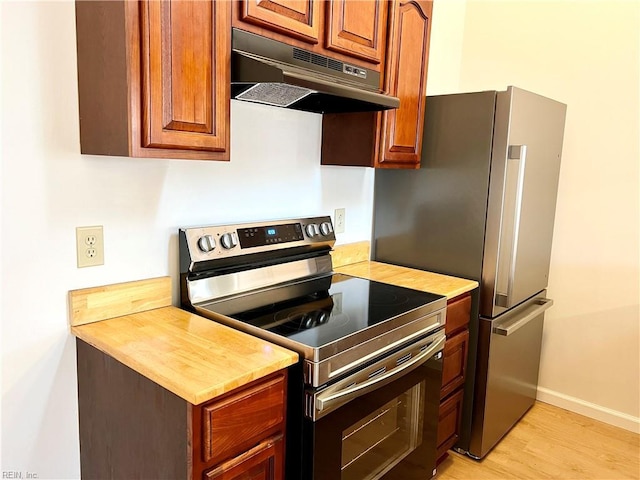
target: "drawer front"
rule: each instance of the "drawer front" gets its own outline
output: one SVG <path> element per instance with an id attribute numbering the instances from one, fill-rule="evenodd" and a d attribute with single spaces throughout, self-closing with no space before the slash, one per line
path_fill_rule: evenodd
<path id="1" fill-rule="evenodd" d="M 469 340 L 469 333 L 467 329 L 447 339 L 443 351 L 443 375 L 441 393 L 441 399 L 445 397 L 464 384 L 466 370 Z"/>
<path id="2" fill-rule="evenodd" d="M 467 294 L 452 300 L 447 306 L 445 332 L 448 337 L 458 331 L 466 328 L 470 321 L 471 305 L 471 296 Z"/>
<path id="3" fill-rule="evenodd" d="M 285 411 L 285 397 L 286 379 L 285 375 L 277 375 L 264 382 L 212 403 L 203 407 L 202 418 L 203 437 L 202 441 L 203 451 L 203 460 L 208 463 L 217 463 L 235 456 L 253 447 L 263 439 L 283 428 Z"/>
<path id="4" fill-rule="evenodd" d="M 282 480 L 284 477 L 284 449 L 283 438 L 280 434 L 279 436 L 266 440 L 248 451 L 207 472 L 203 476 L 204 480 Z"/>
<path id="5" fill-rule="evenodd" d="M 461 389 L 440 405 L 437 438 L 437 458 L 439 458 L 458 441 L 460 429 L 462 410 L 463 396 L 463 392 Z"/>

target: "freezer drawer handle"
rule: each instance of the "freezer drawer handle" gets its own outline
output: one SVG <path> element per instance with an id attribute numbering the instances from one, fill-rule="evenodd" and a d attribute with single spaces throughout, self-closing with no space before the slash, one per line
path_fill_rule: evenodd
<path id="1" fill-rule="evenodd" d="M 427 361 L 437 352 L 443 348 L 446 338 L 443 333 L 426 349 L 409 361 L 403 363 L 399 366 L 366 381 L 325 396 L 321 394 L 316 398 L 316 410 L 320 412 L 331 407 L 335 403 L 345 403 L 354 398 L 361 396 L 389 383 L 402 375 L 407 373 L 413 370 Z"/>
<path id="2" fill-rule="evenodd" d="M 493 333 L 502 336 L 509 336 L 532 320 L 537 317 L 553 305 L 553 300 L 549 299 L 540 299 L 537 303 L 536 307 L 521 319 L 505 328 L 501 325 L 496 325 L 493 329 Z"/>

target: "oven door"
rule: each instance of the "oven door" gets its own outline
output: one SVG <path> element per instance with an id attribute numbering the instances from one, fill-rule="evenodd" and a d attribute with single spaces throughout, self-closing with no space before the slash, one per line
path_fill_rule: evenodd
<path id="1" fill-rule="evenodd" d="M 303 478 L 317 480 L 366 480 L 383 478 L 388 479 L 428 479 L 435 475 L 435 463 L 439 401 L 442 376 L 442 350 L 445 338 L 442 330 L 400 350 L 329 387 L 318 391 L 308 390 L 306 396 L 308 408 L 311 400 L 316 420 L 306 417 L 304 427 Z"/>

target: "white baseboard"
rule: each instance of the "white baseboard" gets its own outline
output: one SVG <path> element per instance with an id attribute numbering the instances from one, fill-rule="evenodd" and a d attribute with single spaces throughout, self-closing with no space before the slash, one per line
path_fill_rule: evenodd
<path id="1" fill-rule="evenodd" d="M 539 386 L 537 392 L 537 400 L 589 417 L 596 420 L 640 434 L 640 417 L 636 417 L 595 404 Z"/>

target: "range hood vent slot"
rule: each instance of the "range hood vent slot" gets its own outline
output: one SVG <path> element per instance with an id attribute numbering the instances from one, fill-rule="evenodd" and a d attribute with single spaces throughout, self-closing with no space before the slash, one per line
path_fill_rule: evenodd
<path id="1" fill-rule="evenodd" d="M 338 61 L 325 56 L 313 53 L 308 51 L 293 47 L 293 58 L 304 62 L 320 66 L 334 70 L 342 73 L 344 65 L 343 62 Z"/>

